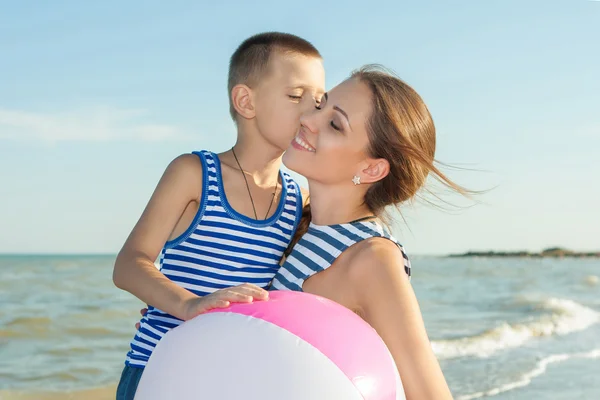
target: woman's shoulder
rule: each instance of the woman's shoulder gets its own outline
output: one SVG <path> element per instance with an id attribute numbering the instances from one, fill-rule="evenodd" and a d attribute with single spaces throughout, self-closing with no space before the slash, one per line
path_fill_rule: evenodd
<path id="1" fill-rule="evenodd" d="M 373 262 L 384 263 L 393 258 L 397 258 L 399 254 L 404 254 L 404 248 L 396 241 L 386 237 L 371 237 L 360 242 L 355 245 L 355 253 L 354 258 L 361 262 L 372 260 Z"/>
<path id="2" fill-rule="evenodd" d="M 364 283 L 375 280 L 384 280 L 392 278 L 400 274 L 410 277 L 410 263 L 407 255 L 403 247 L 397 242 L 384 237 L 374 237 L 362 241 L 353 246 L 351 257 L 347 257 L 346 262 L 352 278 L 358 283 Z"/>

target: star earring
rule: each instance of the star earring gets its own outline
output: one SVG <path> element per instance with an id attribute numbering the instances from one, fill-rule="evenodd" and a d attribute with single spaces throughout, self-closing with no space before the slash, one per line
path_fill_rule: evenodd
<path id="1" fill-rule="evenodd" d="M 352 181 L 354 184 L 355 185 L 359 185 L 360 183 L 360 177 L 355 175 L 352 180 Z"/>

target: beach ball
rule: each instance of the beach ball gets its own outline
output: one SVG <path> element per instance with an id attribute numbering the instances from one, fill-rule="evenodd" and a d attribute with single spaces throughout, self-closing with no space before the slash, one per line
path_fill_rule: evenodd
<path id="1" fill-rule="evenodd" d="M 334 302 L 321 297 L 301 292 L 287 291 L 271 291 L 269 300 L 243 304 L 239 303 L 198 316 L 169 331 L 159 342 L 152 354 L 140 380 L 135 400 L 179 399 L 320 400 L 394 400 L 405 399 L 399 375 L 391 354 L 376 331 L 352 311 Z"/>

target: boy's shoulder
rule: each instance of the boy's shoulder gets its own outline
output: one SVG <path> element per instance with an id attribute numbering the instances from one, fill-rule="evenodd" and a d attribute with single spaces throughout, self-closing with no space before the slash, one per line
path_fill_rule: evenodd
<path id="1" fill-rule="evenodd" d="M 198 174 L 202 177 L 203 166 L 199 159 L 198 155 L 193 152 L 181 154 L 173 159 L 168 165 L 167 170 L 173 171 L 174 173 L 187 175 L 190 174 Z"/>
<path id="2" fill-rule="evenodd" d="M 218 168 L 219 179 L 225 182 L 231 180 L 235 181 L 236 184 L 239 183 L 237 179 L 228 179 L 239 174 L 239 170 L 220 162 L 220 154 L 207 150 L 199 150 L 182 154 L 173 159 L 167 168 L 167 171 L 171 171 L 175 174 L 182 178 L 196 182 L 201 186 L 205 174 L 204 167 L 209 167 L 213 166 Z M 309 201 L 309 194 L 308 189 L 302 187 L 298 181 L 293 176 L 282 169 L 282 172 L 287 184 L 291 184 L 295 186 L 296 190 L 300 190 L 304 207 Z"/>
<path id="3" fill-rule="evenodd" d="M 206 150 L 199 150 L 197 151 L 193 151 L 181 154 L 173 159 L 170 163 L 167 169 L 171 169 L 181 174 L 195 174 L 202 178 L 203 172 L 203 166 L 206 160 L 212 160 L 214 162 L 215 158 L 219 158 L 216 154 Z"/>
<path id="4" fill-rule="evenodd" d="M 202 190 L 203 182 L 203 166 L 198 156 L 195 152 L 180 154 L 171 161 L 166 168 L 163 179 L 166 179 L 175 183 L 176 187 L 186 188 L 185 192 L 190 192 L 194 197 L 200 191 Z"/>

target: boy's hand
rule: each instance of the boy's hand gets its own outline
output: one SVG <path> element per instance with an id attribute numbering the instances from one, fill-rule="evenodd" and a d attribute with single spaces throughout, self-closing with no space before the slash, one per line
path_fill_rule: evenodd
<path id="1" fill-rule="evenodd" d="M 184 304 L 184 320 L 188 320 L 196 316 L 215 308 L 224 308 L 229 306 L 231 302 L 244 303 L 249 303 L 255 300 L 268 300 L 268 291 L 252 284 L 246 283 L 241 285 L 217 290 L 213 293 L 203 297 L 197 297 L 193 298 Z M 147 313 L 148 309 L 143 307 L 139 312 L 143 316 Z M 137 331 L 141 327 L 138 321 L 135 325 Z"/>
<path id="2" fill-rule="evenodd" d="M 250 303 L 254 300 L 268 300 L 268 292 L 265 290 L 253 284 L 246 283 L 241 285 L 218 290 L 213 293 L 206 296 L 193 298 L 184 304 L 183 320 L 188 320 L 193 318 L 212 309 L 219 308 L 226 308 L 232 303 Z"/>

